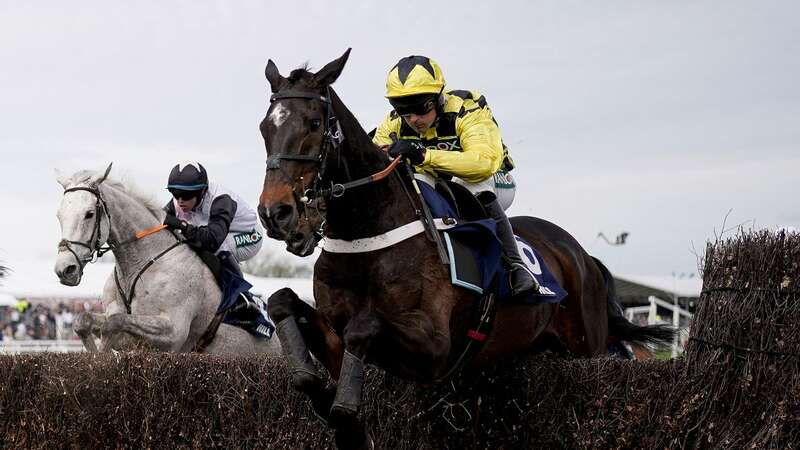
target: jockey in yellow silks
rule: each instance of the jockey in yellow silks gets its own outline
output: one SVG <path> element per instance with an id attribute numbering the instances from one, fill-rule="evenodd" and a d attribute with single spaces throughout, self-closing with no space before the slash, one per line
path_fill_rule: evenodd
<path id="1" fill-rule="evenodd" d="M 440 67 L 434 60 L 423 56 L 410 56 L 401 59 L 389 72 L 386 83 L 386 96 L 393 108 L 376 130 L 373 142 L 389 151 L 390 156 L 403 155 L 414 165 L 419 176 L 447 177 L 464 186 L 477 196 L 488 213 L 497 223 L 497 235 L 503 245 L 503 255 L 511 270 L 512 292 L 516 295 L 538 288 L 538 284 L 521 259 L 515 238 L 505 211 L 513 202 L 516 186 L 512 176 L 508 172 L 515 167 L 502 140 L 499 128 L 484 97 L 475 91 L 444 91 L 445 80 Z"/>

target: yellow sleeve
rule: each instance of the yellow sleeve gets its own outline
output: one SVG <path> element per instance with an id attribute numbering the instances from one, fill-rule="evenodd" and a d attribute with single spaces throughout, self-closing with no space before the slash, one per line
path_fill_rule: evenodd
<path id="1" fill-rule="evenodd" d="M 401 123 L 401 118 L 392 115 L 390 112 L 376 129 L 375 134 L 373 138 L 373 142 L 380 147 L 390 145 L 394 142 L 391 137 L 391 133 L 395 133 L 399 134 Z"/>
<path id="2" fill-rule="evenodd" d="M 502 165 L 504 152 L 500 131 L 493 119 L 489 107 L 477 108 L 456 120 L 456 131 L 463 151 L 428 150 L 421 168 L 452 175 L 473 183 L 483 181 L 499 170 Z"/>

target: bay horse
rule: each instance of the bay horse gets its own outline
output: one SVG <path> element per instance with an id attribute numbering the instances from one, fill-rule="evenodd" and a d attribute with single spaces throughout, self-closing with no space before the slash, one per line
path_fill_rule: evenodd
<path id="1" fill-rule="evenodd" d="M 400 377 L 425 383 L 439 380 L 455 368 L 471 341 L 468 335 L 475 298 L 471 292 L 451 284 L 449 270 L 423 232 L 395 244 L 378 250 L 355 253 L 336 253 L 323 249 L 314 267 L 314 294 L 317 310 L 302 301 L 289 289 L 278 290 L 268 300 L 268 311 L 275 323 L 293 374 L 293 385 L 309 396 L 316 414 L 334 428 L 337 448 L 372 448 L 372 439 L 358 418 L 365 362 L 375 364 Z M 418 203 L 410 193 L 411 171 L 396 170 L 383 177 L 392 167 L 386 153 L 378 149 L 330 85 L 340 76 L 351 50 L 314 73 L 302 67 L 283 77 L 270 59 L 264 72 L 274 95 L 260 129 L 267 150 L 267 168 L 257 210 L 270 238 L 294 240 L 309 198 L 324 198 L 326 204 L 324 233 L 327 240 L 352 241 L 373 237 L 420 220 Z M 667 328 L 637 326 L 624 319 L 616 308 L 611 275 L 601 263 L 589 255 L 570 234 L 550 222 L 532 217 L 515 217 L 510 220 L 516 233 L 534 246 L 568 295 L 560 304 L 530 305 L 504 301 L 495 304 L 493 328 L 477 353 L 461 369 L 469 372 L 519 353 L 545 347 L 583 357 L 604 355 L 611 341 L 664 344 L 671 340 L 672 331 Z M 337 381 L 336 388 L 328 388 L 312 362 L 312 353 Z"/>

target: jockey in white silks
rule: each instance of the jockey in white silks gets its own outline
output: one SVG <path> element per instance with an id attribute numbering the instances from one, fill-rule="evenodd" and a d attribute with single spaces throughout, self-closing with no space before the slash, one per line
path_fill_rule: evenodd
<path id="1" fill-rule="evenodd" d="M 238 264 L 255 256 L 262 246 L 263 236 L 256 211 L 252 208 L 237 195 L 220 185 L 208 182 L 207 172 L 201 164 L 196 162 L 184 162 L 174 166 L 170 172 L 167 188 L 174 198 L 165 206 L 166 215 L 164 224 L 171 229 L 181 231 L 188 244 L 198 249 L 216 254 L 224 266 L 241 276 L 241 271 Z"/>

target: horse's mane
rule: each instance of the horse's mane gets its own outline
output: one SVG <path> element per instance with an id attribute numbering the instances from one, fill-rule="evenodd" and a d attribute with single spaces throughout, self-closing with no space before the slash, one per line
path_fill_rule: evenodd
<path id="1" fill-rule="evenodd" d="M 368 151 L 371 148 L 378 150 L 372 140 L 353 114 L 344 104 L 338 96 L 334 89 L 330 87 L 330 99 L 332 103 L 332 107 L 342 129 L 344 135 L 352 148 Z"/>
<path id="2" fill-rule="evenodd" d="M 126 184 L 121 181 L 108 178 L 101 184 L 105 186 L 110 186 L 127 194 L 143 205 L 152 215 L 160 220 L 163 215 L 163 211 L 162 206 L 158 205 L 151 195 L 141 192 L 133 183 L 129 182 Z M 74 174 L 70 180 L 69 185 L 74 186 L 88 183 L 92 177 L 96 176 L 99 172 L 88 170 L 83 170 Z"/>
<path id="3" fill-rule="evenodd" d="M 293 70 L 287 78 L 290 84 L 294 85 L 300 81 L 312 81 L 314 74 L 310 72 L 308 61 L 301 66 Z"/>

